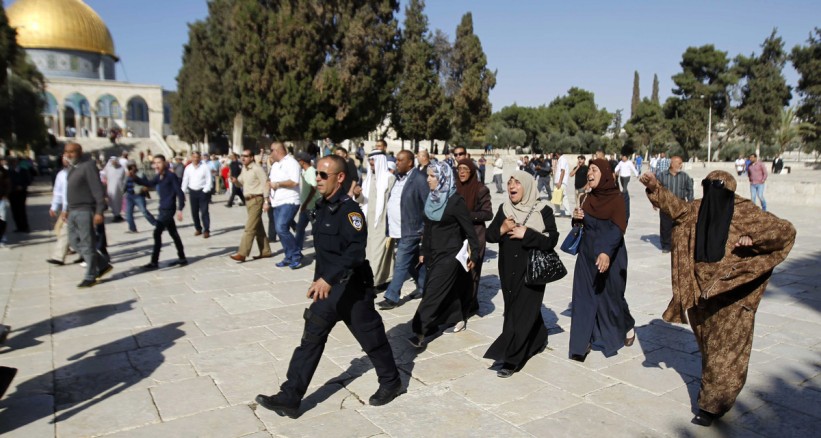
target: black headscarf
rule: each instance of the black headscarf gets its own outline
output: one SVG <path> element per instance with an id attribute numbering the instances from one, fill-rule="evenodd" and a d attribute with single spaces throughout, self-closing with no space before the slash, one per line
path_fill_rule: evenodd
<path id="1" fill-rule="evenodd" d="M 733 176 L 723 171 L 712 171 L 702 182 L 704 193 L 699 210 L 696 226 L 695 262 L 719 262 L 724 256 L 731 223 L 734 211 L 736 182 Z"/>

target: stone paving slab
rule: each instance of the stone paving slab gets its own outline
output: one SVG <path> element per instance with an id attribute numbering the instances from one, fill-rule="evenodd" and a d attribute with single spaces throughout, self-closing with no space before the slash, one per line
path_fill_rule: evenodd
<path id="1" fill-rule="evenodd" d="M 637 325 L 637 343 L 608 358 L 594 351 L 583 364 L 567 360 L 575 257 L 559 254 L 571 274 L 547 287 L 542 314 L 550 334 L 548 347 L 510 379 L 498 379 L 483 353 L 500 332 L 505 303 L 498 289 L 497 245 L 489 245 L 480 290 L 481 309 L 463 333 L 438 335 L 421 351 L 406 342 L 418 299 L 381 314 L 407 392 L 383 408 L 367 406 L 367 398 L 379 387 L 373 366 L 343 323 L 335 326 L 297 419 L 283 418 L 254 404 L 256 393 L 273 394 L 284 380 L 289 360 L 302 335 L 306 290 L 313 276 L 313 264 L 296 271 L 272 266 L 282 258 L 280 244 L 273 244 L 275 258 L 238 264 L 227 257 L 238 245 L 246 209 L 222 207 L 224 196 L 216 196 L 211 211 L 213 230 L 211 239 L 194 238 L 188 210 L 180 230 L 191 265 L 142 273 L 137 267 L 149 262 L 151 227 L 137 214 L 138 236 L 124 234 L 125 224 L 106 224 L 115 269 L 104 282 L 87 291 L 74 288 L 84 274 L 80 265 L 46 265 L 52 239 L 47 216 L 32 215 L 33 232 L 30 236 L 11 235 L 11 249 L 0 250 L 0 320 L 14 329 L 0 353 L 0 365 L 18 367 L 19 373 L 0 405 L 0 436 L 248 436 L 256 438 L 275 436 L 609 436 L 814 436 L 821 426 L 821 274 L 821 225 L 810 211 L 772 198 L 771 210 L 795 223 L 800 236 L 788 260 L 776 269 L 758 313 L 748 381 L 734 408 L 710 430 L 689 424 L 699 388 L 700 356 L 689 326 L 663 322 L 660 317 L 670 298 L 669 258 L 658 251 L 658 217 L 643 197 L 639 183 L 632 183 L 631 225 L 626 235 L 630 266 L 626 296 Z M 34 195 L 28 202 L 32 209 L 47 209 L 48 198 Z M 175 258 L 173 246 L 166 242 L 161 257 L 161 267 Z M 570 230 L 568 219 L 556 219 L 561 234 Z M 402 289 L 403 298 L 416 288 L 410 281 Z M 312 257 L 312 241 L 308 237 L 306 255 Z M 504 199 L 494 193 L 494 207 Z"/>

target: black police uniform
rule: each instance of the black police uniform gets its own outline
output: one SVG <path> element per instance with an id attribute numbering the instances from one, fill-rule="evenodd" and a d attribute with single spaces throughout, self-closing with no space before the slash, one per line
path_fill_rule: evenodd
<path id="1" fill-rule="evenodd" d="M 329 334 L 336 323 L 341 320 L 345 323 L 370 359 L 375 368 L 381 388 L 389 389 L 400 388 L 401 382 L 381 317 L 374 307 L 373 274 L 366 258 L 367 227 L 359 205 L 340 190 L 329 200 L 321 199 L 318 203 L 313 227 L 314 244 L 316 251 L 316 268 L 314 280 L 323 279 L 332 286 L 328 298 L 313 303 L 304 311 L 305 327 L 300 345 L 296 348 L 289 365 L 286 381 L 280 387 L 286 398 L 299 403 L 307 390 L 321 357 Z"/>

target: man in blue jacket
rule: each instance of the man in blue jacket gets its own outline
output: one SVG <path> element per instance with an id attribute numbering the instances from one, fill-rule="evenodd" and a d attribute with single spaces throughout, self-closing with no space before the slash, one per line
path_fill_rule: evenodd
<path id="1" fill-rule="evenodd" d="M 409 277 L 415 278 L 417 285 L 417 291 L 412 295 L 418 295 L 424 289 L 425 270 L 418 270 L 419 248 L 423 230 L 424 205 L 430 191 L 425 175 L 414 166 L 414 154 L 409 150 L 402 150 L 397 154 L 396 169 L 396 181 L 389 195 L 387 203 L 387 230 L 389 237 L 397 241 L 396 252 L 393 277 L 384 295 L 385 299 L 377 304 L 380 310 L 388 310 L 397 307 L 399 303 L 401 287 Z"/>

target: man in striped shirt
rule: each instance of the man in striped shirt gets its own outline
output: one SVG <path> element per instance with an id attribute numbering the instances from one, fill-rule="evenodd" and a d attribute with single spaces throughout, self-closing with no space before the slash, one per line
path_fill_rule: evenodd
<path id="1" fill-rule="evenodd" d="M 657 173 L 657 178 L 660 184 L 671 192 L 676 196 L 689 202 L 694 200 L 693 181 L 689 175 L 682 171 L 683 161 L 680 156 L 673 156 L 669 161 L 669 167 L 666 171 Z M 671 250 L 671 243 L 673 222 L 671 217 L 660 211 L 660 236 L 662 252 L 668 254 Z"/>

